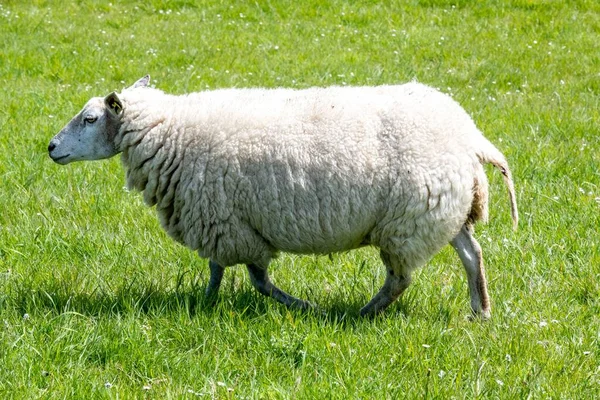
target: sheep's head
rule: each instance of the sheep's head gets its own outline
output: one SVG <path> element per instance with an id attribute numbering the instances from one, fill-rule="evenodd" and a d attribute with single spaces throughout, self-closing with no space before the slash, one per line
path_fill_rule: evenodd
<path id="1" fill-rule="evenodd" d="M 63 165 L 74 161 L 87 160 L 98 160 L 112 157 L 119 152 L 114 143 L 114 139 L 120 129 L 123 112 L 123 105 L 115 92 L 103 98 L 99 97 L 92 98 L 84 107 L 50 142 L 48 148 L 50 157 L 56 162 Z M 148 86 L 150 76 L 145 76 L 134 84 L 132 88 Z"/>
<path id="2" fill-rule="evenodd" d="M 85 160 L 97 160 L 112 157 L 118 153 L 114 145 L 114 139 L 119 129 L 123 107 L 117 95 L 113 92 L 104 98 L 94 97 L 84 107 L 50 142 L 48 149 L 50 157 L 59 164 L 67 164 L 74 161 Z"/>

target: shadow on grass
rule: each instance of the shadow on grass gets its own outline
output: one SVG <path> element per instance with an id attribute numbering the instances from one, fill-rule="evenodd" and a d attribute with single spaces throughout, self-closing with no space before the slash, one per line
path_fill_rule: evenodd
<path id="1" fill-rule="evenodd" d="M 73 312 L 88 316 L 136 315 L 145 314 L 155 316 L 186 315 L 192 318 L 199 314 L 208 316 L 234 312 L 239 315 L 249 318 L 255 318 L 274 312 L 288 312 L 287 308 L 281 304 L 256 292 L 252 287 L 240 288 L 232 291 L 222 289 L 217 298 L 212 300 L 206 299 L 204 295 L 205 285 L 197 285 L 168 289 L 152 283 L 125 286 L 109 292 L 97 290 L 90 292 L 78 292 L 67 284 L 51 282 L 41 286 L 13 288 L 10 294 L 0 302 L 5 310 L 12 307 L 19 315 Z M 341 293 L 338 297 L 330 297 L 325 301 L 325 305 L 316 304 L 314 309 L 306 311 L 296 310 L 288 310 L 295 316 L 316 317 L 320 322 L 344 325 L 358 321 L 378 320 L 379 316 L 371 317 L 361 317 L 359 312 L 362 306 L 361 300 L 343 298 Z M 400 299 L 381 315 L 389 317 L 406 317 L 411 306 Z"/>

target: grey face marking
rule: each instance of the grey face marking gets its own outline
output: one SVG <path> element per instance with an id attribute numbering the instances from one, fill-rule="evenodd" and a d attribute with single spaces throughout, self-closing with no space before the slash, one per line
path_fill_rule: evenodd
<path id="1" fill-rule="evenodd" d="M 48 148 L 49 154 L 53 161 L 63 165 L 74 161 L 106 159 L 119 153 L 114 144 L 114 139 L 119 129 L 123 106 L 116 94 L 112 93 L 105 98 L 96 97 L 91 99 L 84 107 L 50 142 Z"/>

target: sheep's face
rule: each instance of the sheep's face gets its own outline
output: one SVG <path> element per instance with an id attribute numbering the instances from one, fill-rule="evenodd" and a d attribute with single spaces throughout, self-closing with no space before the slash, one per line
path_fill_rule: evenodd
<path id="1" fill-rule="evenodd" d="M 87 160 L 98 160 L 112 157 L 118 153 L 114 143 L 114 139 L 121 124 L 121 118 L 123 110 L 122 104 L 114 92 L 104 98 L 92 98 L 78 114 L 50 141 L 48 148 L 50 157 L 56 162 L 63 165 L 74 161 Z"/>

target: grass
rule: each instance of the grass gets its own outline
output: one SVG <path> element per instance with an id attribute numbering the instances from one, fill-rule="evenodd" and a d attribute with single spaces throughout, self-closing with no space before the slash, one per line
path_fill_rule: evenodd
<path id="1" fill-rule="evenodd" d="M 0 398 L 183 398 L 597 398 L 600 394 L 600 253 L 598 249 L 600 218 L 599 70 L 600 6 L 594 0 L 422 1 L 245 2 L 191 1 L 102 2 L 10 1 L 0 2 L 0 293 Z M 492 194 L 491 221 L 476 231 L 486 259 L 494 315 L 489 323 L 469 322 L 466 278 L 456 255 L 447 247 L 414 276 L 414 282 L 401 300 L 375 320 L 357 318 L 358 310 L 379 289 L 384 275 L 375 248 L 324 257 L 283 255 L 270 268 L 279 286 L 319 304 L 324 313 L 295 313 L 255 293 L 242 267 L 228 269 L 219 302 L 213 307 L 203 303 L 201 294 L 208 276 L 207 261 L 171 241 L 160 228 L 152 210 L 144 207 L 140 195 L 123 190 L 124 175 L 118 159 L 59 167 L 45 154 L 48 141 L 92 97 L 120 89 L 150 72 L 157 87 L 173 94 L 224 87 L 370 85 L 418 80 L 450 93 L 469 111 L 485 134 L 506 154 L 514 172 L 521 215 L 519 231 L 512 233 L 506 194 L 499 174 L 490 171 Z"/>

